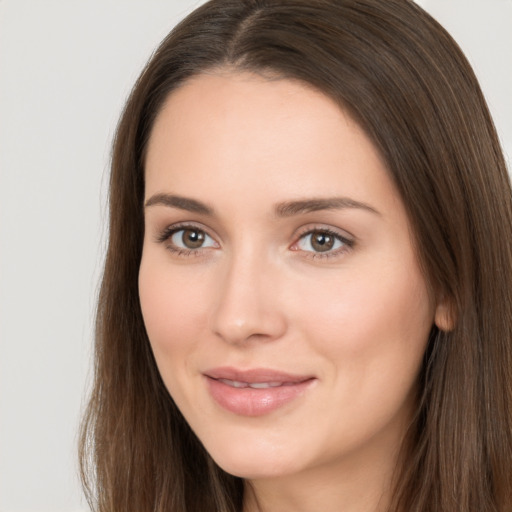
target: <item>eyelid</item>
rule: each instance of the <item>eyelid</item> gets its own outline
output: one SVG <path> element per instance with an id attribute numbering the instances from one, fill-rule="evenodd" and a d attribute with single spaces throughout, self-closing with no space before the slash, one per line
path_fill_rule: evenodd
<path id="1" fill-rule="evenodd" d="M 294 236 L 294 241 L 288 248 L 293 251 L 303 253 L 303 257 L 316 258 L 326 258 L 340 256 L 352 249 L 357 239 L 345 230 L 330 225 L 320 224 L 312 224 L 301 227 Z M 179 247 L 170 242 L 167 249 L 180 256 L 188 256 L 193 255 L 198 256 L 211 249 L 217 249 L 221 247 L 217 236 L 211 234 L 209 229 L 200 222 L 190 221 L 182 221 L 168 225 L 158 232 L 155 237 L 155 242 L 162 244 L 169 241 L 172 236 L 179 231 L 188 229 L 202 231 L 216 243 L 215 247 L 209 246 L 192 249 Z M 316 232 L 322 232 L 335 237 L 338 241 L 342 242 L 343 246 L 336 249 L 324 251 L 326 252 L 304 250 L 298 247 L 300 240 L 307 236 Z"/>
<path id="2" fill-rule="evenodd" d="M 209 229 L 204 226 L 200 223 L 192 221 L 182 221 L 167 226 L 161 230 L 157 234 L 154 241 L 159 244 L 166 244 L 165 248 L 176 256 L 181 257 L 204 256 L 212 249 L 217 249 L 221 247 L 216 237 L 209 233 Z M 201 231 L 215 243 L 215 247 L 210 245 L 205 247 L 191 248 L 181 247 L 174 244 L 171 239 L 176 233 L 187 229 Z"/>
<path id="3" fill-rule="evenodd" d="M 314 223 L 303 226 L 296 231 L 295 237 L 297 240 L 307 234 L 318 231 L 325 232 L 332 234 L 337 237 L 350 243 L 355 243 L 356 237 L 346 230 L 327 224 Z"/>
<path id="4" fill-rule="evenodd" d="M 213 236 L 208 228 L 202 224 L 194 221 L 182 221 L 167 225 L 162 229 L 158 231 L 155 237 L 155 242 L 161 243 L 165 242 L 172 234 L 180 230 L 191 229 L 196 229 L 203 232 L 218 243 L 217 241 L 217 237 Z"/>
<path id="5" fill-rule="evenodd" d="M 328 225 L 323 225 L 316 224 L 312 225 L 308 225 L 301 228 L 294 237 L 294 241 L 290 247 L 291 250 L 304 253 L 304 257 L 315 258 L 326 258 L 339 256 L 353 249 L 356 242 L 356 238 L 345 230 Z M 308 235 L 315 233 L 316 232 L 322 232 L 331 235 L 343 243 L 343 247 L 333 250 L 323 252 L 305 251 L 299 248 L 298 245 L 301 239 Z"/>

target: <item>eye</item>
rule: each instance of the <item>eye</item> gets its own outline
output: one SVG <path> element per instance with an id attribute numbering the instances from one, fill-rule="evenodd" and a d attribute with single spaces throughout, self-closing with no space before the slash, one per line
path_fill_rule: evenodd
<path id="1" fill-rule="evenodd" d="M 203 249 L 219 247 L 218 243 L 204 230 L 192 225 L 177 225 L 167 227 L 155 240 L 160 243 L 165 243 L 167 249 L 181 256 L 195 255 L 199 255 Z"/>
<path id="2" fill-rule="evenodd" d="M 192 250 L 207 247 L 214 247 L 216 244 L 212 238 L 202 230 L 195 228 L 186 228 L 174 231 L 170 238 L 172 244 L 179 248 Z"/>
<path id="3" fill-rule="evenodd" d="M 325 256 L 335 255 L 349 249 L 353 246 L 353 241 L 348 239 L 340 234 L 328 229 L 315 229 L 309 231 L 302 235 L 292 248 L 295 250 L 299 250 L 311 253 L 316 256 L 326 255 Z"/>

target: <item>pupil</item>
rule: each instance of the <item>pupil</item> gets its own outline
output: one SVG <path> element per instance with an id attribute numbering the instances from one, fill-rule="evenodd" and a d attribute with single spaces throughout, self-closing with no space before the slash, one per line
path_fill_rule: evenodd
<path id="1" fill-rule="evenodd" d="M 182 238 L 184 244 L 188 249 L 193 249 L 201 247 L 204 242 L 205 236 L 203 232 L 196 230 L 184 230 Z"/>
<path id="2" fill-rule="evenodd" d="M 313 235 L 312 240 L 312 245 L 315 250 L 319 252 L 325 252 L 333 248 L 334 242 L 334 237 L 328 234 L 319 232 Z"/>

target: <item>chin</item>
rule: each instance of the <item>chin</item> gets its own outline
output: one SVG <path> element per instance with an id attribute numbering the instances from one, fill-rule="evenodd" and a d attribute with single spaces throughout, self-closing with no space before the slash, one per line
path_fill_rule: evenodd
<path id="1" fill-rule="evenodd" d="M 270 461 L 242 461 L 224 460 L 216 460 L 214 459 L 218 466 L 227 473 L 240 478 L 248 480 L 257 480 L 281 477 L 285 476 L 294 472 L 289 468 L 287 468 L 280 463 L 275 464 Z"/>
<path id="2" fill-rule="evenodd" d="M 292 474 L 299 471 L 301 465 L 298 461 L 304 462 L 304 454 L 283 449 L 283 447 L 269 446 L 263 447 L 259 445 L 246 443 L 232 443 L 212 447 L 211 450 L 206 447 L 210 455 L 218 466 L 228 473 L 234 476 L 250 480 L 280 477 Z"/>

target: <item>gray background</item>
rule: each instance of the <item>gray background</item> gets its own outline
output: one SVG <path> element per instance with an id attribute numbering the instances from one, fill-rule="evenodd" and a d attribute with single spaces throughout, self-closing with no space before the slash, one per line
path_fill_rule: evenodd
<path id="1" fill-rule="evenodd" d="M 78 484 L 75 453 L 77 424 L 89 376 L 94 304 L 105 242 L 105 195 L 111 137 L 123 102 L 148 56 L 172 26 L 202 1 L 179 0 L 0 0 L 0 512 L 70 512 L 86 510 Z M 509 162 L 512 150 L 512 0 L 419 0 L 456 38 L 474 65 L 493 113 Z"/>

